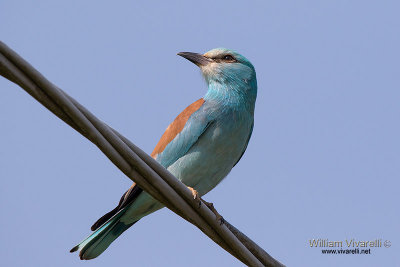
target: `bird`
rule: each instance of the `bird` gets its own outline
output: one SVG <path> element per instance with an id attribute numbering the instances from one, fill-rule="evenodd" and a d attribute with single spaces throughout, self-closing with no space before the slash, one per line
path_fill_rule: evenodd
<path id="1" fill-rule="evenodd" d="M 199 67 L 208 87 L 206 94 L 183 110 L 167 128 L 151 154 L 154 159 L 188 187 L 195 197 L 203 196 L 211 190 L 225 178 L 242 157 L 247 147 L 253 131 L 255 105 L 257 94 L 257 82 L 255 69 L 251 62 L 236 51 L 224 48 L 215 48 L 203 54 L 188 52 L 181 52 L 177 54 L 193 63 Z M 95 222 L 91 228 L 93 233 L 69 251 L 72 252 L 79 251 L 80 260 L 89 260 L 97 257 L 105 251 L 116 238 L 142 218 L 162 208 L 162 204 L 156 200 L 134 183 L 122 196 L 117 207 L 107 213 Z"/>

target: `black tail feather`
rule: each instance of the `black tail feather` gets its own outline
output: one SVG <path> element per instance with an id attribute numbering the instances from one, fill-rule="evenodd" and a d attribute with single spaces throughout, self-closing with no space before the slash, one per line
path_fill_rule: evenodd
<path id="1" fill-rule="evenodd" d="M 107 213 L 100 218 L 91 226 L 91 230 L 94 231 L 96 230 L 116 214 L 125 207 L 134 201 L 143 190 L 135 184 L 130 188 L 130 189 L 123 194 L 116 208 Z"/>

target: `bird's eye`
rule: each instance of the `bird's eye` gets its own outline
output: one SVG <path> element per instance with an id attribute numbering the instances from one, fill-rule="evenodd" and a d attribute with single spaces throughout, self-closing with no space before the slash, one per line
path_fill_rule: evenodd
<path id="1" fill-rule="evenodd" d="M 229 61 L 233 61 L 236 59 L 231 55 L 225 55 L 225 57 L 224 55 L 222 59 L 225 60 Z"/>

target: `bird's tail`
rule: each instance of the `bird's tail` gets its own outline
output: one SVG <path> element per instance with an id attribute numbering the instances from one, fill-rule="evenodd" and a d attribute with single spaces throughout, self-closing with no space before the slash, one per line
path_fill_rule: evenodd
<path id="1" fill-rule="evenodd" d="M 125 231 L 135 223 L 127 224 L 120 221 L 121 216 L 125 213 L 125 209 L 123 209 L 105 223 L 88 237 L 76 246 L 70 250 L 71 253 L 80 250 L 79 256 L 81 260 L 87 260 L 92 259 L 97 257 L 108 248 L 109 245 Z"/>

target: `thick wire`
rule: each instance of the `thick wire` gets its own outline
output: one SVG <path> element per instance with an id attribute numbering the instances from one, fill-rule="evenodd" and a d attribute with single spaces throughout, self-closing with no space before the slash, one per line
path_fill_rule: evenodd
<path id="1" fill-rule="evenodd" d="M 199 207 L 198 202 L 194 200 L 189 189 L 152 158 L 116 131 L 98 119 L 85 108 L 75 100 L 50 82 L 27 62 L 2 42 L 0 42 L 0 75 L 17 84 L 57 116 L 92 142 L 126 175 L 152 196 L 181 217 L 195 225 L 215 242 L 231 254 L 247 265 L 252 266 L 284 266 L 273 258 L 253 241 L 229 223 L 221 224 L 217 221 L 214 214 L 204 203 Z"/>

